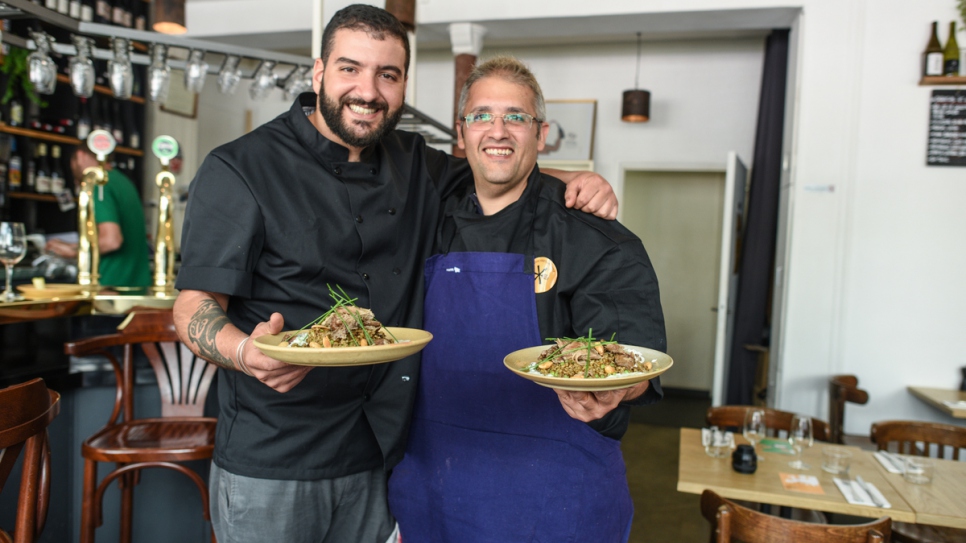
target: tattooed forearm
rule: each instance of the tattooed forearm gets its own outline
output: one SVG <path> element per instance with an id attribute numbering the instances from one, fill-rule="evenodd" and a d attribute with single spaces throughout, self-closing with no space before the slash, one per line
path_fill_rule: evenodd
<path id="1" fill-rule="evenodd" d="M 235 369 L 234 363 L 218 351 L 215 336 L 230 322 L 221 306 L 215 300 L 203 300 L 199 303 L 197 311 L 192 315 L 188 328 L 188 339 L 197 345 L 199 355 L 217 365 L 229 369 Z"/>

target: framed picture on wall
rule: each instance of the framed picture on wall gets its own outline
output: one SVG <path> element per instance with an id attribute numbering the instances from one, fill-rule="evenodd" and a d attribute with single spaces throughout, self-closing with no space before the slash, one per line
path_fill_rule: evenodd
<path id="1" fill-rule="evenodd" d="M 198 93 L 190 92 L 184 85 L 184 70 L 171 70 L 170 81 L 168 96 L 160 108 L 163 111 L 193 119 L 197 117 L 198 97 Z"/>
<path id="2" fill-rule="evenodd" d="M 596 100 L 546 100 L 547 120 L 550 126 L 544 151 L 539 153 L 538 160 L 554 160 L 585 161 L 593 159 L 593 148 L 596 118 Z"/>

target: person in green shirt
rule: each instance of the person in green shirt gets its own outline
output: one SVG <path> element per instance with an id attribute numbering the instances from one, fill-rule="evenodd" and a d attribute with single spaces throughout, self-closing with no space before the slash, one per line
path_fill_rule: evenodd
<path id="1" fill-rule="evenodd" d="M 123 174 L 108 167 L 108 181 L 102 188 L 94 188 L 95 219 L 98 225 L 98 237 L 100 257 L 99 272 L 99 284 L 106 286 L 145 287 L 151 285 L 148 248 L 144 214 L 140 196 L 132 181 Z M 97 165 L 97 158 L 85 147 L 80 145 L 71 157 L 71 170 L 78 185 L 86 168 Z M 76 258 L 78 245 L 51 239 L 46 246 L 48 251 L 66 258 Z"/>

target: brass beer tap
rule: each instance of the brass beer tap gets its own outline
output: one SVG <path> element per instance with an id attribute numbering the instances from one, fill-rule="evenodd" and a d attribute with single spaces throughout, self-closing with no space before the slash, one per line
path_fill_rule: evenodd
<path id="1" fill-rule="evenodd" d="M 170 136 L 163 135 L 157 137 L 152 144 L 152 150 L 161 162 L 162 169 L 157 175 L 155 180 L 159 190 L 158 218 L 155 239 L 154 266 L 154 276 L 152 290 L 157 297 L 172 294 L 175 280 L 174 267 L 175 259 L 173 213 L 173 189 L 176 179 L 169 169 L 170 161 L 178 155 L 178 142 Z"/>
<path id="2" fill-rule="evenodd" d="M 99 287 L 99 242 L 98 229 L 95 216 L 94 195 L 94 188 L 104 186 L 108 181 L 105 165 L 106 158 L 113 151 L 116 144 L 112 135 L 104 130 L 95 130 L 90 133 L 87 139 L 87 145 L 97 158 L 98 165 L 86 168 L 81 179 L 78 197 L 78 252 L 77 256 L 78 274 L 78 284 L 85 286 L 85 291 L 92 295 L 97 294 Z"/>

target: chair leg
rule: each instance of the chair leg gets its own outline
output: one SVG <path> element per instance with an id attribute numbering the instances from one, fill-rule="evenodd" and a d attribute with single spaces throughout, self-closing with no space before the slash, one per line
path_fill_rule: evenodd
<path id="1" fill-rule="evenodd" d="M 132 520 L 133 514 L 133 493 L 137 471 L 125 474 L 120 477 L 118 482 L 121 490 L 121 496 L 120 543 L 131 543 L 133 526 Z M 119 463 L 119 467 L 123 467 Z"/>
<path id="2" fill-rule="evenodd" d="M 96 525 L 95 517 L 96 509 L 94 501 L 97 475 L 97 463 L 89 459 L 85 459 L 83 486 L 80 539 L 80 543 L 94 543 L 94 537 Z"/>

